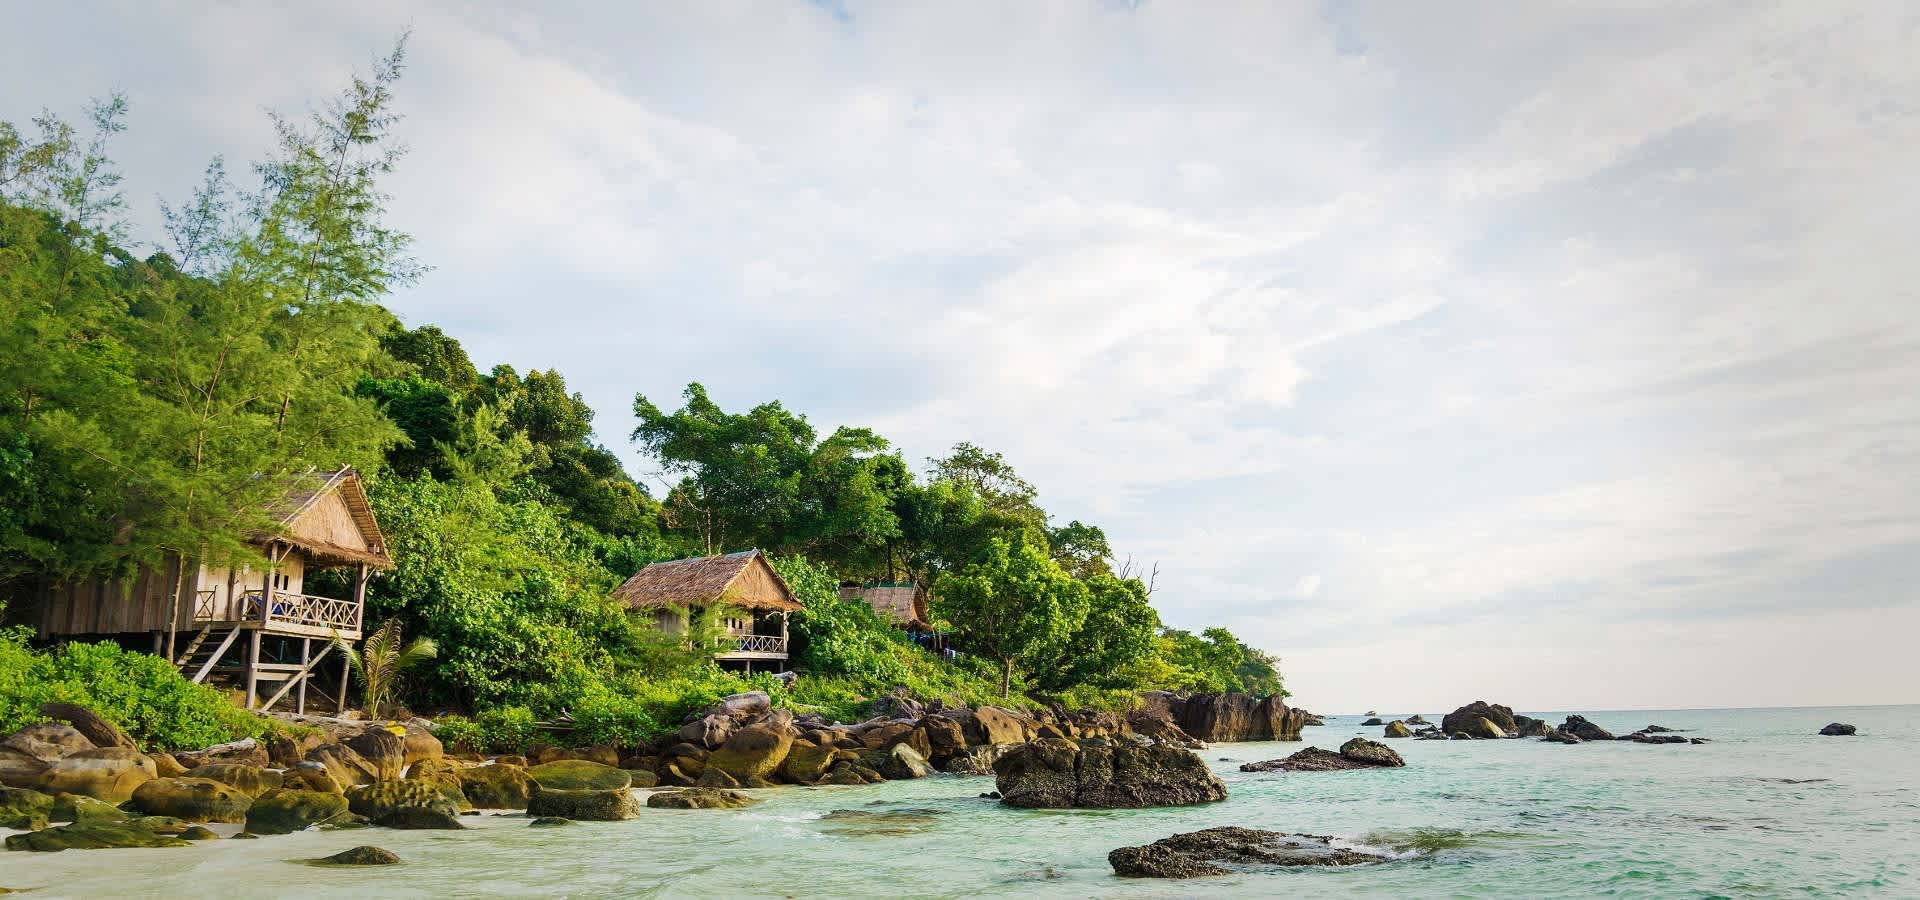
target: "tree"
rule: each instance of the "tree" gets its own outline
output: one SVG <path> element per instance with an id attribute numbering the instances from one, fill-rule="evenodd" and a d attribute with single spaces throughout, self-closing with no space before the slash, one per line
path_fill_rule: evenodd
<path id="1" fill-rule="evenodd" d="M 1086 619 L 1089 604 L 1087 588 L 1059 568 L 1038 545 L 1028 540 L 1008 541 L 996 538 L 990 544 L 984 558 L 955 573 L 942 576 L 935 586 L 932 612 L 949 626 L 957 642 L 968 650 L 999 661 L 1001 697 L 1009 696 L 1014 666 L 1054 658 Z"/>
<path id="2" fill-rule="evenodd" d="M 1145 586 L 1137 580 L 1123 580 L 1107 574 L 1097 574 L 1084 580 L 1088 598 L 1087 615 L 1061 647 L 1056 661 L 1040 670 L 1039 682 L 1048 690 L 1061 690 L 1082 685 L 1104 689 L 1137 687 L 1129 678 L 1138 663 L 1153 653 L 1160 624 L 1159 617 L 1148 601 Z"/>
<path id="3" fill-rule="evenodd" d="M 1104 530 L 1075 520 L 1064 526 L 1048 529 L 1048 538 L 1054 559 L 1076 577 L 1085 579 L 1100 575 L 1112 575 L 1112 569 L 1109 561 L 1113 554 Z"/>

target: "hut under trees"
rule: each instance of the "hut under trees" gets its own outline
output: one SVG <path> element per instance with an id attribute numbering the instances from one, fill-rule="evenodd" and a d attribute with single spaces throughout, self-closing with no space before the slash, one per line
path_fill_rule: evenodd
<path id="1" fill-rule="evenodd" d="M 652 618 L 654 626 L 667 633 L 686 633 L 692 620 L 706 610 L 718 606 L 727 609 L 725 625 L 728 644 L 715 658 L 723 666 L 738 665 L 751 673 L 757 665 L 763 670 L 784 671 L 788 660 L 788 617 L 803 607 L 782 577 L 775 571 L 762 551 L 756 549 L 729 554 L 652 563 L 639 571 L 616 589 L 612 595 L 630 610 Z"/>
<path id="2" fill-rule="evenodd" d="M 129 575 L 47 584 L 38 592 L 27 618 L 42 639 L 108 638 L 130 643 L 148 635 L 153 652 L 166 655 L 195 683 L 222 676 L 244 690 L 248 709 L 269 709 L 289 697 L 296 712 L 305 713 L 308 684 L 330 655 L 334 635 L 350 643 L 362 638 L 366 586 L 372 571 L 394 566 L 356 470 L 346 466 L 337 471 L 309 473 L 269 508 L 275 527 L 247 539 L 263 560 L 258 564 L 218 565 L 172 553 L 159 565 L 141 565 Z M 345 597 L 308 594 L 310 577 L 325 569 L 347 569 Z M 335 701 L 338 711 L 345 711 L 350 668 L 342 657 Z"/>

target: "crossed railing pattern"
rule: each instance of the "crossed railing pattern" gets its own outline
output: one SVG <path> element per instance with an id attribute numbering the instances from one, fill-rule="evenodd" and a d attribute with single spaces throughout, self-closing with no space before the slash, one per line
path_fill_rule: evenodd
<path id="1" fill-rule="evenodd" d="M 252 589 L 244 594 L 246 601 L 245 619 L 261 621 L 263 625 L 276 621 L 292 624 L 356 631 L 361 627 L 362 605 L 350 599 L 342 599 L 274 591 L 270 607 L 265 600 L 265 591 Z"/>
<path id="2" fill-rule="evenodd" d="M 742 652 L 758 652 L 785 653 L 787 648 L 787 639 L 779 636 L 771 635 L 747 634 L 735 634 L 736 644 L 736 650 Z"/>

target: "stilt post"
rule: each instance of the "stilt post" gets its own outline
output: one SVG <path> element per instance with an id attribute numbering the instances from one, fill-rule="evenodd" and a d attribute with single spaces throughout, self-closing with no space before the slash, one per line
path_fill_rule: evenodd
<path id="1" fill-rule="evenodd" d="M 296 697 L 296 714 L 304 715 L 311 657 L 311 639 L 303 637 L 301 641 L 301 656 L 302 670 L 297 674 L 298 682 Z"/>
<path id="2" fill-rule="evenodd" d="M 259 671 L 262 634 L 260 629 L 251 629 L 246 678 L 246 708 L 250 710 L 254 709 L 257 698 L 257 685 Z"/>

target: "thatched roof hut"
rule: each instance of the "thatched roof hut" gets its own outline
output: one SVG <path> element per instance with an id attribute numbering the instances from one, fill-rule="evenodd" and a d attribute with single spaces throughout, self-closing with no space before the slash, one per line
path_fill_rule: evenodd
<path id="1" fill-rule="evenodd" d="M 643 568 L 614 591 L 612 596 L 634 610 L 668 607 L 704 607 L 718 602 L 755 611 L 797 612 L 803 607 L 787 584 L 768 562 L 763 552 L 758 549 L 723 555 L 654 563 Z"/>

